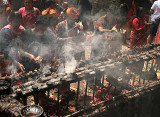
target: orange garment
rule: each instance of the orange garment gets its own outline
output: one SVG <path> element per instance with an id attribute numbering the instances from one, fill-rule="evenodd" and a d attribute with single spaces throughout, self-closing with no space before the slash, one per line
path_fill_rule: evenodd
<path id="1" fill-rule="evenodd" d="M 66 12 L 67 14 L 67 16 L 71 17 L 73 19 L 78 19 L 78 18 L 80 14 L 80 13 L 79 9 L 77 9 L 73 7 L 69 8 L 68 8 Z"/>
<path id="2" fill-rule="evenodd" d="M 46 16 L 51 17 L 55 15 L 58 15 L 56 11 L 56 10 L 50 8 L 46 8 L 48 9 L 42 11 L 42 15 L 48 15 Z"/>

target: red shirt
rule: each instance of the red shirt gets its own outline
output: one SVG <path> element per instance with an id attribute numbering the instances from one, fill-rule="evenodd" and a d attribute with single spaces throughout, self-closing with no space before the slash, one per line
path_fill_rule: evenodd
<path id="1" fill-rule="evenodd" d="M 29 13 L 26 12 L 25 7 L 23 7 L 19 9 L 20 14 L 21 12 L 22 18 L 22 22 L 24 27 L 27 28 L 31 28 L 35 26 L 35 22 L 37 17 L 41 14 L 40 10 L 37 8 L 33 7 L 33 11 L 32 9 Z"/>
<path id="2" fill-rule="evenodd" d="M 155 44 L 160 44 L 160 27 L 158 27 L 157 33 L 155 39 Z M 158 46 L 158 48 L 159 48 L 159 47 Z"/>

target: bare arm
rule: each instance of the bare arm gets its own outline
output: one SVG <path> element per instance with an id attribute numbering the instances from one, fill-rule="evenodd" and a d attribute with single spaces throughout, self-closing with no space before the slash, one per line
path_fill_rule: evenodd
<path id="1" fill-rule="evenodd" d="M 151 9 L 150 12 L 152 15 L 154 12 L 154 10 Z"/>
<path id="2" fill-rule="evenodd" d="M 113 32 L 111 31 L 113 30 L 105 29 L 102 27 L 98 27 L 98 30 L 101 32 Z"/>

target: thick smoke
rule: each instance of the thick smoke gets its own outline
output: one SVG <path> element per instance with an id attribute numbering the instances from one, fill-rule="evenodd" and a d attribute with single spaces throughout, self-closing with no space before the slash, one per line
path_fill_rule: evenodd
<path id="1" fill-rule="evenodd" d="M 75 56 L 77 52 L 74 47 L 75 47 L 75 43 L 71 41 L 68 41 L 68 42 L 64 44 L 62 48 L 60 53 L 61 55 L 59 56 L 61 56 L 64 63 L 63 62 L 61 66 L 60 64 L 60 68 L 63 64 L 64 66 L 64 72 L 68 74 L 72 73 L 75 69 L 77 65 L 77 61 L 75 60 Z"/>
<path id="2" fill-rule="evenodd" d="M 51 30 L 47 29 L 47 30 L 45 33 L 46 36 L 47 34 L 46 40 L 48 40 L 49 38 L 50 43 L 48 44 L 44 44 L 38 43 L 37 45 L 39 46 L 34 46 L 32 51 L 36 53 L 37 53 L 38 50 L 38 54 L 37 55 L 42 57 L 46 62 L 43 66 L 42 71 L 45 73 L 49 72 L 50 66 L 49 68 L 49 63 L 50 61 L 46 59 L 53 59 L 55 59 L 54 56 L 58 56 L 56 54 L 61 58 L 58 60 L 59 64 L 58 72 L 60 73 L 64 72 L 68 74 L 72 73 L 75 69 L 79 60 L 84 59 L 83 55 L 85 52 L 85 46 L 89 46 L 84 43 L 85 37 L 84 38 L 83 33 L 86 34 L 86 32 L 79 32 L 83 34 L 81 36 L 78 36 L 78 37 L 72 41 L 60 40 L 58 40 L 56 36 Z M 107 35 L 110 35 L 110 38 L 118 38 L 117 41 L 114 42 L 114 44 L 110 45 L 109 42 L 104 39 L 104 35 L 97 34 L 93 32 L 94 34 L 93 38 L 91 40 L 91 46 L 92 50 L 96 50 L 99 54 L 100 56 L 104 53 L 119 50 L 119 48 L 117 49 L 121 43 L 121 35 L 118 33 L 112 33 Z M 94 22 L 95 21 L 104 14 L 107 12 L 101 11 L 99 12 L 93 16 L 88 15 L 84 16 L 87 20 L 88 22 L 90 19 Z M 12 55 L 9 57 L 13 57 L 13 54 L 11 51 L 9 52 L 12 53 Z M 47 55 L 51 55 L 52 56 L 51 58 Z M 55 52 L 53 50 L 58 51 L 54 53 Z M 112 48 L 113 50 L 109 49 Z M 14 55 L 15 57 L 16 55 L 16 54 Z M 94 56 L 95 58 L 97 57 L 95 56 Z M 15 71 L 17 70 L 12 70 Z M 12 66 L 11 68 L 13 68 Z M 59 46 L 61 47 L 58 47 Z"/>
<path id="3" fill-rule="evenodd" d="M 12 74 L 10 75 L 15 75 L 17 72 L 17 68 L 14 64 L 10 64 L 12 65 L 7 66 L 7 72 L 10 73 Z"/>

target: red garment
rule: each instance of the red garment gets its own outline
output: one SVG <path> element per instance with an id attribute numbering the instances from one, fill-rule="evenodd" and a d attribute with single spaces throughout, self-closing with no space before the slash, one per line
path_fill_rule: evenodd
<path id="1" fill-rule="evenodd" d="M 155 40 L 155 44 L 160 44 L 160 27 L 158 27 L 157 36 L 156 34 Z"/>
<path id="2" fill-rule="evenodd" d="M 130 36 L 131 40 L 130 38 L 130 48 L 134 48 L 138 47 L 143 46 L 147 43 L 147 29 L 144 28 L 146 20 L 145 18 L 141 20 L 140 20 L 137 18 L 135 18 L 132 23 L 132 28 Z"/>
<path id="3" fill-rule="evenodd" d="M 25 7 L 23 7 L 18 10 L 21 14 L 22 16 L 22 22 L 24 27 L 26 28 L 30 28 L 35 27 L 35 23 L 36 19 L 41 13 L 39 9 L 34 7 L 33 6 L 33 10 L 32 10 L 28 13 L 26 12 Z"/>

